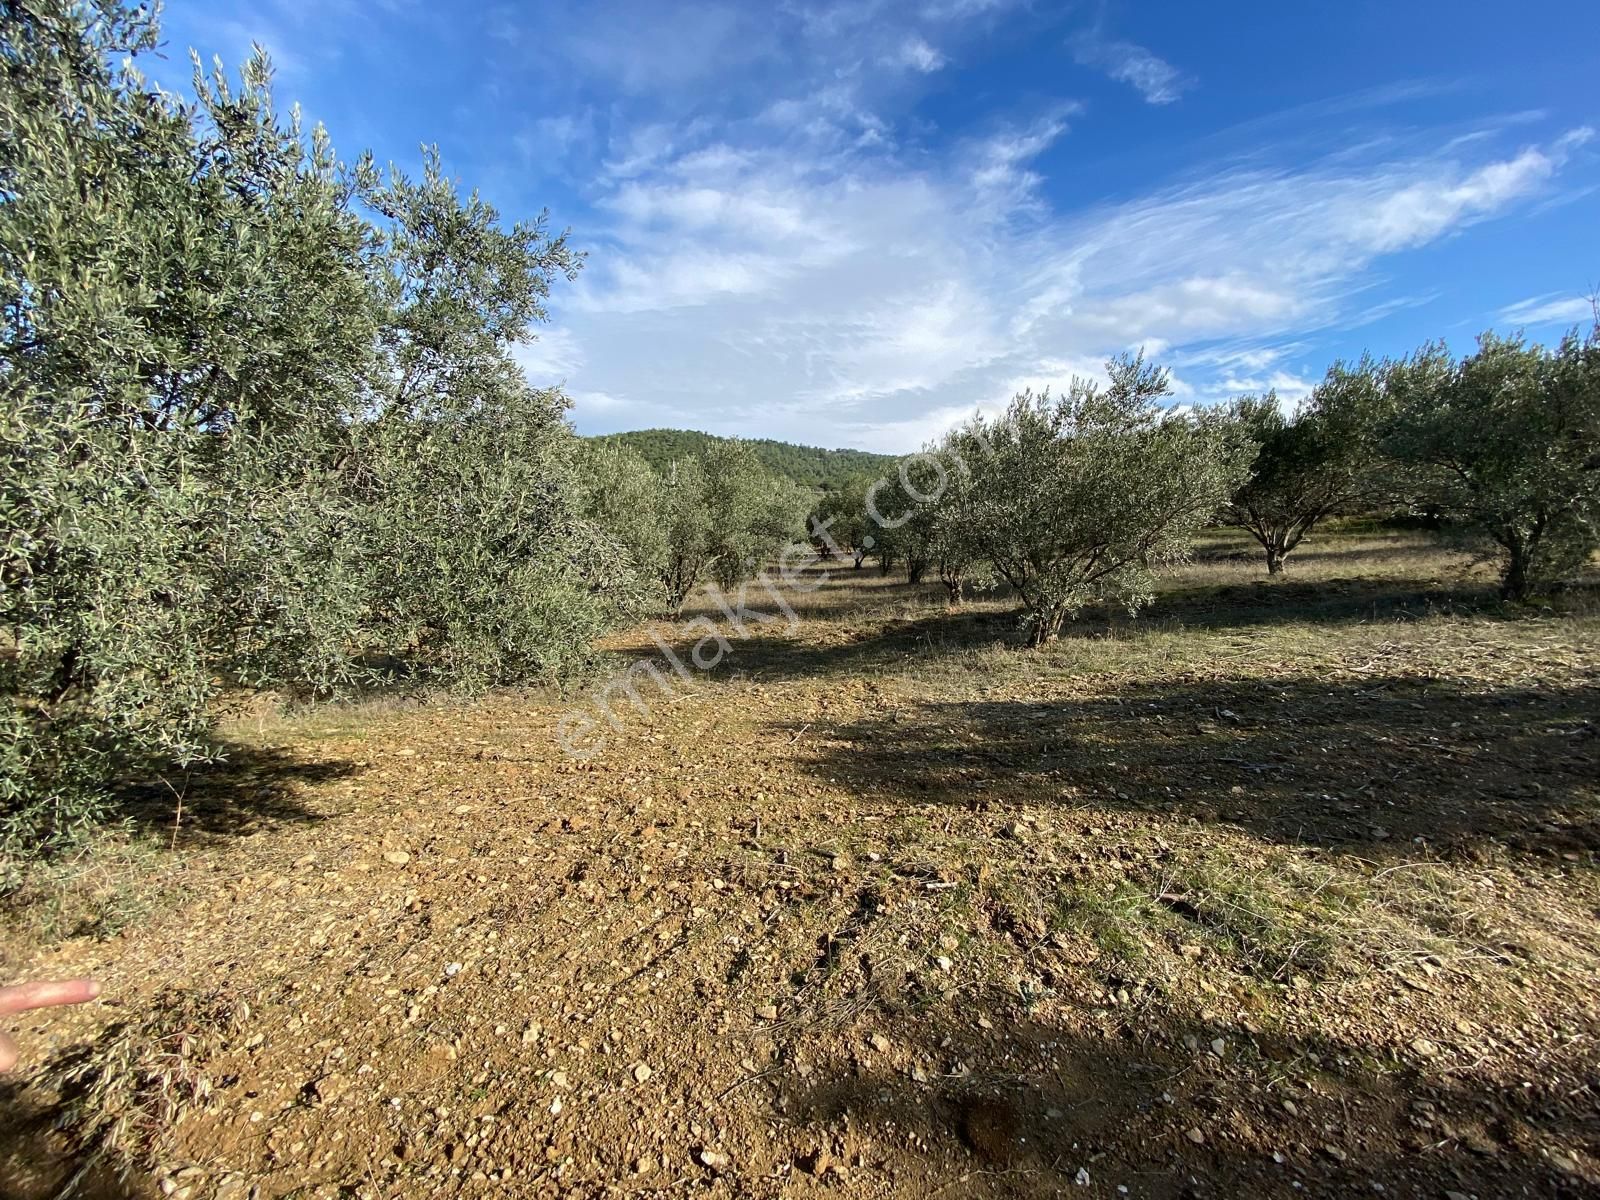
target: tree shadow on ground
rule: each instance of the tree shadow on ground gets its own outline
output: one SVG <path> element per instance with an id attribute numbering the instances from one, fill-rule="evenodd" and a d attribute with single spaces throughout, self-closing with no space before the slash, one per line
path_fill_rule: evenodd
<path id="1" fill-rule="evenodd" d="M 799 678 L 880 671 L 906 665 L 916 659 L 998 645 L 1024 646 L 1023 612 L 976 605 L 962 608 L 935 607 L 919 616 L 904 616 L 904 603 L 921 599 L 934 607 L 941 592 L 918 585 L 899 585 L 892 591 L 903 611 L 886 604 L 850 612 L 789 621 L 764 593 L 752 592 L 736 623 L 716 608 L 684 614 L 701 619 L 697 625 L 679 625 L 668 641 L 683 662 L 713 624 L 732 647 L 711 674 L 744 674 L 767 678 Z M 1061 646 L 1077 641 L 1194 631 L 1246 630 L 1284 624 L 1312 625 L 1407 622 L 1441 614 L 1470 615 L 1479 619 L 1518 619 L 1525 610 L 1503 606 L 1489 586 L 1433 587 L 1389 579 L 1345 579 L 1319 582 L 1261 581 L 1247 585 L 1193 585 L 1169 588 L 1140 616 L 1104 605 L 1090 606 L 1062 631 Z M 1579 589 L 1584 597 L 1595 589 Z"/>
<path id="2" fill-rule="evenodd" d="M 146 833 L 178 827 L 184 835 L 211 838 L 244 837 L 282 825 L 315 822 L 325 817 L 301 798 L 301 788 L 351 776 L 357 769 L 350 761 L 306 760 L 282 749 L 252 747 L 234 743 L 222 745 L 219 760 L 174 769 L 161 776 L 128 785 L 118 796 L 120 814 Z"/>
<path id="3" fill-rule="evenodd" d="M 894 1194 L 924 1194 L 1055 1196 L 1074 1183 L 1097 1189 L 1084 1194 L 1224 1198 L 1251 1195 L 1375 1195 L 1377 1182 L 1389 1195 L 1570 1196 L 1593 1193 L 1583 1152 L 1600 1136 L 1600 1115 L 1586 1099 L 1592 1065 L 1579 1058 L 1543 1066 L 1536 1080 L 1493 1079 L 1489 1068 L 1423 1072 L 1381 1050 L 1309 1036 L 1280 1036 L 1228 1022 L 1183 1021 L 1164 1011 L 1126 1011 L 1094 1033 L 1073 1032 L 1017 1015 L 933 1014 L 875 1013 L 872 1036 L 776 1086 L 774 1104 L 789 1121 L 814 1130 L 815 1150 L 799 1165 L 817 1175 L 889 1177 Z"/>
<path id="4" fill-rule="evenodd" d="M 1600 679 L 1558 688 L 1478 690 L 1447 680 L 1374 673 L 1359 684 L 1304 676 L 1286 680 L 1150 681 L 1088 697 L 1057 701 L 929 702 L 811 731 L 806 743 L 817 748 L 804 760 L 815 773 L 866 793 L 889 793 L 917 803 L 988 804 L 1084 803 L 1231 824 L 1271 841 L 1341 848 L 1422 844 L 1439 855 L 1478 854 L 1492 841 L 1517 850 L 1584 857 L 1600 849 Z"/>
<path id="5" fill-rule="evenodd" d="M 1136 628 L 1141 624 L 1176 623 L 1197 629 L 1220 630 L 1293 623 L 1343 623 L 1407 621 L 1438 614 L 1498 615 L 1504 611 L 1494 588 L 1486 583 L 1424 584 L 1411 580 L 1360 577 L 1299 581 L 1291 577 L 1240 584 L 1175 586 L 1162 591 L 1145 616 L 1136 619 L 1102 609 L 1085 613 L 1075 627 L 1092 632 L 1107 623 Z"/>
<path id="6" fill-rule="evenodd" d="M 0 1079 L 0 1195 L 10 1200 L 56 1200 L 68 1194 L 76 1200 L 146 1200 L 159 1193 L 131 1178 L 124 1178 L 110 1163 L 77 1163 L 56 1127 L 59 1114 L 57 1106 L 40 1104 L 25 1085 Z M 69 1192 L 64 1190 L 81 1169 L 82 1174 Z"/>

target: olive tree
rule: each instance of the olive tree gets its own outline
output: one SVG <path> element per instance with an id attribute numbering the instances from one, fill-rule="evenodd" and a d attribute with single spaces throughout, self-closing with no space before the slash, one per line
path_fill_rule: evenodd
<path id="1" fill-rule="evenodd" d="M 869 514 L 876 522 L 875 539 L 883 572 L 887 573 L 896 561 L 904 563 L 908 584 L 921 583 L 930 565 L 929 528 L 932 510 L 928 504 L 912 494 L 912 487 L 900 475 L 900 467 L 908 460 L 903 460 L 897 467 L 872 485 L 867 498 Z"/>
<path id="2" fill-rule="evenodd" d="M 971 427 L 951 431 L 935 451 L 946 472 L 943 486 L 930 503 L 929 551 L 950 605 L 961 605 L 964 587 L 990 587 L 996 579 L 993 565 L 986 558 L 981 532 L 979 501 L 972 464 L 990 448 L 980 429 Z"/>
<path id="3" fill-rule="evenodd" d="M 664 546 L 658 574 L 668 612 L 678 613 L 695 585 L 708 576 L 720 587 L 729 590 L 750 577 L 786 544 L 802 536 L 803 523 L 812 501 L 808 491 L 766 472 L 748 443 L 721 439 L 711 442 L 703 455 L 673 461 L 658 482 L 658 500 L 651 511 L 661 530 Z"/>
<path id="4" fill-rule="evenodd" d="M 660 519 L 664 534 L 664 552 L 658 575 L 667 611 L 673 614 L 680 612 L 687 597 L 702 577 L 713 556 L 711 518 L 706 502 L 706 472 L 699 458 L 689 457 L 670 463 L 660 481 Z"/>
<path id="5" fill-rule="evenodd" d="M 1166 371 L 1145 363 L 1142 356 L 1110 361 L 1107 387 L 1076 379 L 1063 394 L 1022 392 L 994 419 L 977 418 L 965 431 L 972 477 L 972 534 L 984 557 L 1016 593 L 1027 611 L 1030 640 L 1036 645 L 1056 639 L 1065 620 L 1095 600 L 1111 600 L 1135 611 L 1151 600 L 1154 570 L 1185 559 L 1194 534 L 1217 510 L 1247 470 L 1247 455 L 1219 422 L 1202 421 L 1158 408 L 1156 402 L 1170 391 Z"/>
<path id="6" fill-rule="evenodd" d="M 376 320 L 367 282 L 366 226 L 350 209 L 352 187 L 322 137 L 274 115 L 264 55 L 250 59 L 237 91 L 198 76 L 192 109 L 149 87 L 127 60 L 156 42 L 157 30 L 145 10 L 41 0 L 0 8 L 0 398 L 0 576 L 0 857 L 44 852 L 73 840 L 108 815 L 108 782 L 131 771 L 148 774 L 210 755 L 210 705 L 220 680 L 325 674 L 361 607 L 324 559 L 339 556 L 322 499 L 363 379 Z"/>
<path id="7" fill-rule="evenodd" d="M 894 469 L 872 484 L 867 493 L 867 510 L 884 561 L 903 561 L 909 584 L 921 583 L 929 570 L 940 565 L 941 578 L 954 542 L 953 490 L 962 482 L 952 478 L 952 468 L 944 456 L 929 449 L 899 460 Z M 961 571 L 956 569 L 953 599 L 959 599 Z"/>
<path id="8" fill-rule="evenodd" d="M 574 275 L 580 264 L 563 235 L 551 236 L 542 217 L 504 228 L 495 209 L 475 194 L 462 197 L 431 151 L 419 180 L 392 170 L 386 181 L 370 180 L 362 199 L 380 217 L 377 274 L 383 305 L 370 417 L 358 426 L 356 463 L 369 536 L 369 651 L 411 678 L 466 688 L 561 676 L 589 660 L 591 640 L 629 603 L 638 581 L 582 514 L 575 462 L 576 440 L 565 420 L 565 397 L 530 387 L 512 356 L 531 324 L 545 318 L 544 302 L 555 278 Z"/>
<path id="9" fill-rule="evenodd" d="M 1502 594 L 1519 601 L 1582 566 L 1600 542 L 1600 330 L 1599 325 L 1586 336 L 1572 331 L 1554 349 L 1529 344 L 1520 336 L 1481 335 L 1475 352 L 1456 362 L 1442 345 L 1429 345 L 1387 371 L 1386 383 L 1396 408 L 1384 444 L 1399 460 L 1423 472 L 1417 499 L 1492 540 L 1502 559 Z"/>
<path id="10" fill-rule="evenodd" d="M 149 12 L 110 1 L 32 0 L 0 6 L 0 613 L 0 876 L 16 858 L 64 845 L 110 816 L 115 783 L 213 756 L 211 705 L 219 687 L 238 684 L 327 693 L 374 674 L 470 687 L 561 674 L 585 662 L 593 635 L 636 602 L 637 580 L 613 540 L 584 515 L 564 397 L 528 388 L 510 353 L 543 311 L 553 281 L 576 271 L 579 258 L 539 220 L 506 228 L 477 196 L 460 197 L 432 156 L 420 182 L 336 161 L 325 134 L 274 111 L 267 58 L 257 51 L 234 84 L 196 71 L 192 105 L 149 87 L 128 61 L 158 40 Z"/>
<path id="11" fill-rule="evenodd" d="M 634 571 L 654 594 L 649 599 L 649 607 L 659 608 L 669 544 L 669 523 L 666 518 L 662 480 L 640 454 L 626 446 L 604 442 L 584 442 L 578 458 L 579 480 L 585 516 L 605 535 L 613 540 Z"/>
<path id="12" fill-rule="evenodd" d="M 727 590 L 752 576 L 775 552 L 799 534 L 806 507 L 796 487 L 767 473 L 749 443 L 729 439 L 713 442 L 704 454 L 705 504 L 709 521 L 709 568 L 717 584 Z"/>
<path id="13" fill-rule="evenodd" d="M 1335 363 L 1297 411 L 1286 414 L 1275 395 L 1240 398 L 1228 411 L 1238 435 L 1256 446 L 1250 477 L 1235 490 L 1220 514 L 1222 522 L 1250 533 L 1264 549 L 1269 574 L 1280 574 L 1293 550 L 1325 518 L 1370 506 L 1392 493 L 1392 482 L 1377 440 L 1388 406 L 1379 365 L 1365 356 L 1357 364 Z"/>
<path id="14" fill-rule="evenodd" d="M 870 519 L 867 507 L 867 492 L 876 480 L 873 475 L 857 474 L 849 477 L 823 498 L 818 507 L 816 516 L 820 527 L 826 531 L 827 537 L 824 543 L 830 551 L 835 546 L 851 551 L 854 568 L 859 569 L 877 541 L 877 524 Z"/>

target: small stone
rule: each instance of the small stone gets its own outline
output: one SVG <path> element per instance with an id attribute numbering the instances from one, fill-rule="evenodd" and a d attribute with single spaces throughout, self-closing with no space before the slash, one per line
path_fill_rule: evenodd
<path id="1" fill-rule="evenodd" d="M 633 1167 L 636 1174 L 644 1175 L 652 1173 L 656 1168 L 656 1161 L 652 1156 L 644 1155 L 635 1160 Z"/>
<path id="2" fill-rule="evenodd" d="M 349 1089 L 350 1081 L 346 1076 L 336 1073 L 331 1073 L 318 1079 L 311 1084 L 311 1091 L 319 1103 L 330 1103 L 344 1095 Z"/>
<path id="3" fill-rule="evenodd" d="M 1204 1144 L 1205 1140 L 1205 1134 L 1197 1127 L 1193 1127 L 1186 1131 L 1185 1136 L 1187 1140 L 1196 1145 Z"/>
<path id="4" fill-rule="evenodd" d="M 831 1154 L 824 1150 L 819 1150 L 800 1160 L 800 1167 L 811 1175 L 819 1178 L 826 1174 L 833 1162 Z"/>
<path id="5" fill-rule="evenodd" d="M 542 1026 L 536 1022 L 532 1022 L 522 1031 L 521 1040 L 523 1045 L 531 1045 L 542 1035 Z"/>
<path id="6" fill-rule="evenodd" d="M 464 969 L 464 965 L 460 962 L 452 962 L 447 965 L 444 972 L 447 977 L 454 977 Z"/>
<path id="7" fill-rule="evenodd" d="M 1181 956 L 1187 959 L 1194 960 L 1199 959 L 1202 955 L 1203 949 L 1199 944 L 1193 943 L 1185 943 L 1179 947 Z"/>
<path id="8" fill-rule="evenodd" d="M 385 861 L 397 866 L 404 866 L 409 862 L 411 857 L 408 852 L 401 850 L 386 851 L 383 855 Z"/>
<path id="9" fill-rule="evenodd" d="M 1224 1056 L 1226 1049 L 1226 1041 L 1222 1038 L 1216 1038 L 1211 1043 L 1211 1051 L 1216 1057 L 1221 1058 Z"/>
<path id="10" fill-rule="evenodd" d="M 551 1115 L 560 1115 L 564 1107 L 562 1099 L 559 1096 L 553 1099 L 549 1107 L 549 1111 Z"/>
<path id="11" fill-rule="evenodd" d="M 1427 1057 L 1436 1056 L 1439 1052 L 1439 1047 L 1434 1043 L 1426 1039 L 1419 1038 L 1412 1042 L 1412 1048 L 1420 1055 Z"/>
<path id="12" fill-rule="evenodd" d="M 1322 1147 L 1323 1152 L 1330 1158 L 1337 1162 L 1342 1163 L 1347 1160 L 1348 1155 L 1342 1148 L 1329 1144 Z"/>
<path id="13" fill-rule="evenodd" d="M 778 1010 L 776 1005 L 768 1004 L 755 1009 L 754 1014 L 757 1019 L 770 1022 L 778 1020 Z"/>
<path id="14" fill-rule="evenodd" d="M 641 1084 L 646 1082 L 651 1076 L 653 1072 L 647 1064 L 640 1062 L 633 1069 L 633 1076 L 636 1082 Z"/>
<path id="15" fill-rule="evenodd" d="M 706 1147 L 699 1152 L 698 1159 L 705 1166 L 719 1173 L 726 1170 L 731 1164 L 732 1160 L 728 1154 Z"/>
<path id="16" fill-rule="evenodd" d="M 890 1048 L 890 1043 L 888 1039 L 880 1033 L 874 1033 L 869 1039 L 869 1043 L 874 1050 L 880 1053 L 887 1053 Z"/>
<path id="17" fill-rule="evenodd" d="M 1091 1182 L 1091 1178 L 1090 1174 L 1086 1168 L 1080 1167 L 1077 1171 L 1074 1180 L 1075 1184 L 1079 1186 L 1088 1186 Z"/>
<path id="18" fill-rule="evenodd" d="M 1282 1106 L 1285 1112 L 1292 1116 L 1299 1116 L 1298 1108 L 1292 1100 L 1286 1099 L 1282 1101 Z"/>
<path id="19" fill-rule="evenodd" d="M 949 957 L 941 955 L 936 958 L 936 964 L 941 971 L 947 973 L 951 971 L 953 963 Z"/>

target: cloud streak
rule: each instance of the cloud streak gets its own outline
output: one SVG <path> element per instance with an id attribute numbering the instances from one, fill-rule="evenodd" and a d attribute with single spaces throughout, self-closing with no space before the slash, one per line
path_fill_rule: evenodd
<path id="1" fill-rule="evenodd" d="M 1596 303 L 1592 298 L 1580 296 L 1562 296 L 1557 294 L 1528 298 L 1502 308 L 1497 316 L 1502 323 L 1525 327 L 1560 325 L 1568 327 L 1590 323 L 1597 319 Z"/>
<path id="2" fill-rule="evenodd" d="M 1106 40 L 1091 32 L 1076 38 L 1071 42 L 1075 59 L 1080 65 L 1099 70 L 1115 81 L 1127 84 L 1137 90 L 1148 104 L 1165 106 L 1178 100 L 1192 84 L 1178 69 L 1143 46 L 1128 41 Z"/>

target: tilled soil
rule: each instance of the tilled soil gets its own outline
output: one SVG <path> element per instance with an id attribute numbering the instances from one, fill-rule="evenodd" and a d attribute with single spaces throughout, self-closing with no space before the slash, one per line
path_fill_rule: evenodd
<path id="1" fill-rule="evenodd" d="M 935 1196 L 1574 1196 L 1600 1193 L 1597 1029 L 1597 657 L 1592 625 L 1441 618 L 1349 629 L 1311 661 L 1273 648 L 1270 632 L 1097 648 L 1093 671 L 1070 646 L 1035 664 L 1014 648 L 966 647 L 929 666 L 959 619 L 935 613 L 767 628 L 712 675 L 645 693 L 586 762 L 562 753 L 558 724 L 577 704 L 520 696 L 307 719 L 242 739 L 225 772 L 193 780 L 156 909 L 119 935 L 12 948 L 13 974 L 94 973 L 107 998 L 92 1010 L 31 1015 L 16 1031 L 38 1069 L 12 1089 L 0 1180 L 15 1196 L 45 1195 L 85 1159 L 68 1135 L 45 1130 L 64 1062 L 132 1034 L 165 1044 L 194 1080 L 177 1125 L 119 1182 L 112 1153 L 83 1177 L 86 1193 L 113 1196 L 748 1195 Z M 864 668 L 864 642 L 886 651 Z"/>

